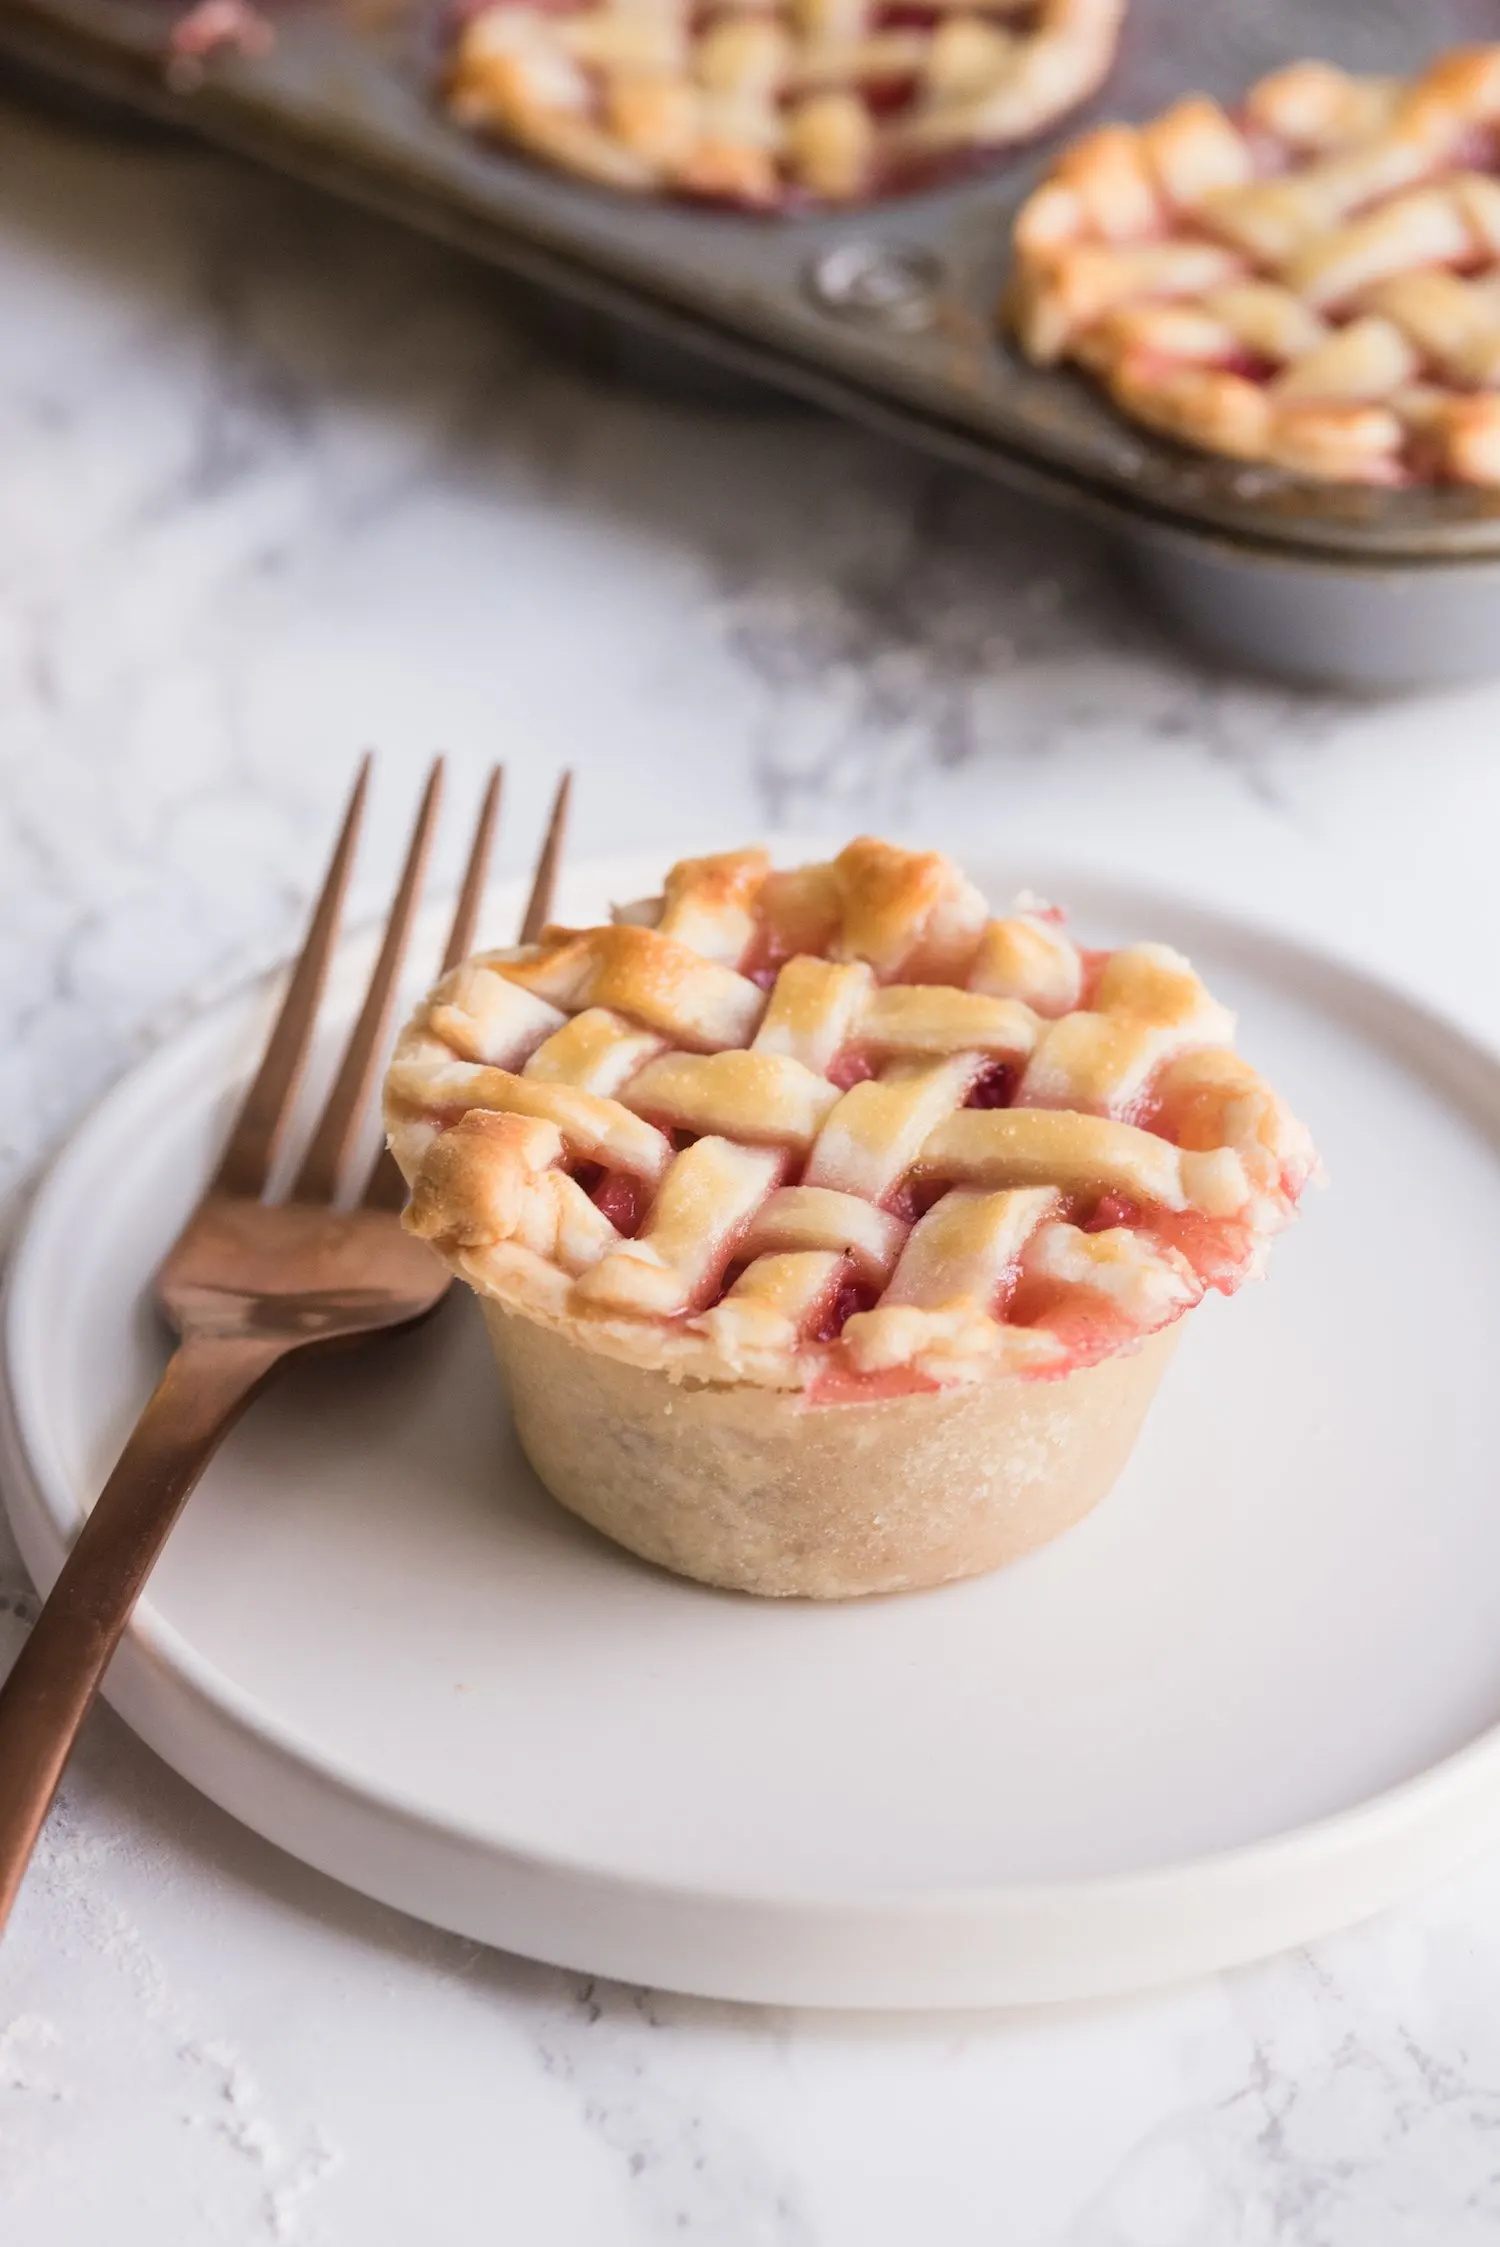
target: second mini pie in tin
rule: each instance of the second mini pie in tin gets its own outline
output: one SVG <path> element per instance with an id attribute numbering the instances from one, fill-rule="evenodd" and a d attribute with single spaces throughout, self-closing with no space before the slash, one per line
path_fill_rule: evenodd
<path id="1" fill-rule="evenodd" d="M 493 0 L 466 19 L 455 40 L 447 84 L 447 104 L 456 119 L 603 186 L 771 209 L 816 203 L 846 204 L 914 185 L 1041 132 L 1093 93 L 1113 62 L 1125 0 L 722 0 Z"/>
<path id="2" fill-rule="evenodd" d="M 1028 356 L 1043 364 L 1072 359 L 1099 377 L 1120 409 L 1147 426 L 1205 449 L 1323 479 L 1392 486 L 1433 480 L 1500 486 L 1500 46 L 1454 50 L 1412 80 L 1352 77 L 1324 63 L 1302 62 L 1260 80 L 1234 116 L 1203 96 L 1186 99 L 1146 126 L 1105 126 L 1070 148 L 1019 212 L 1006 314 Z"/>

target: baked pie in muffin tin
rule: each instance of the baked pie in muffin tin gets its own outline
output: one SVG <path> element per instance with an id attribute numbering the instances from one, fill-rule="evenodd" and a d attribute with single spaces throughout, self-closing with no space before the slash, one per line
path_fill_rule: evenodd
<path id="1" fill-rule="evenodd" d="M 1205 97 L 1187 98 L 1146 126 L 1105 126 L 1070 148 L 1018 213 L 1008 316 L 1027 355 L 1042 365 L 1070 359 L 1097 376 L 1127 415 L 1190 445 L 1320 478 L 1389 486 L 1432 480 L 1500 486 L 1500 45 L 1450 51 L 1412 80 L 1349 76 L 1327 64 L 1305 61 L 1262 78 L 1233 116 Z"/>
<path id="2" fill-rule="evenodd" d="M 1041 132 L 1094 92 L 1112 63 L 1125 0 L 493 0 L 464 21 L 454 45 L 446 93 L 451 113 L 468 128 L 491 133 L 569 172 L 611 188 L 712 200 L 764 210 L 799 204 L 846 204 L 914 184 Z"/>
<path id="3" fill-rule="evenodd" d="M 925 1584 L 999 1565 L 1066 1526 L 1104 1493 L 1127 1455 L 1180 1319 L 1211 1287 L 1228 1293 L 1259 1269 L 1315 1166 L 1307 1134 L 1231 1045 L 1233 1021 L 1177 952 L 1149 942 L 1102 954 L 1075 945 L 1057 912 L 1032 901 L 999 918 L 951 861 L 862 838 L 830 862 L 775 872 L 758 849 L 677 864 L 660 897 L 621 909 L 605 927 L 547 930 L 538 944 L 479 955 L 440 983 L 402 1034 L 386 1083 L 389 1140 L 413 1191 L 407 1222 L 477 1291 L 509 1379 L 520 1436 L 541 1478 L 563 1502 L 633 1549 L 686 1574 L 751 1590 L 833 1596 Z"/>

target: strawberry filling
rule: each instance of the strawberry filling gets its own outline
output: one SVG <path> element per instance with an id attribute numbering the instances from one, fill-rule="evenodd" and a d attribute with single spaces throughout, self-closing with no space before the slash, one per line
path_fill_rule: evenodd
<path id="1" fill-rule="evenodd" d="M 867 1374 L 858 1372 L 838 1353 L 833 1353 L 820 1369 L 805 1393 L 809 1404 L 820 1406 L 851 1402 L 867 1402 L 916 1394 L 937 1393 L 940 1385 L 908 1365 Z"/>
<path id="2" fill-rule="evenodd" d="M 899 1184 L 887 1198 L 883 1206 L 893 1215 L 905 1223 L 912 1224 L 938 1201 L 949 1188 L 942 1182 L 914 1177 Z"/>
<path id="3" fill-rule="evenodd" d="M 878 1300 L 880 1291 L 850 1277 L 841 1283 L 817 1322 L 809 1333 L 808 1340 L 820 1343 L 833 1343 L 839 1339 L 849 1318 L 860 1312 L 871 1309 Z"/>
<path id="4" fill-rule="evenodd" d="M 1141 1235 L 1162 1249 L 1177 1250 L 1204 1284 L 1227 1294 L 1238 1286 L 1253 1259 L 1255 1244 L 1250 1228 L 1238 1220 L 1206 1217 L 1198 1211 L 1155 1211 L 1147 1213 L 1136 1226 Z"/>
<path id="5" fill-rule="evenodd" d="M 965 1101 L 965 1106 L 972 1109 L 993 1110 L 1012 1106 L 1020 1080 L 1020 1068 L 1017 1063 L 997 1061 L 990 1064 L 976 1080 Z"/>
<path id="6" fill-rule="evenodd" d="M 623 1172 L 607 1170 L 598 1165 L 580 1165 L 574 1179 L 589 1196 L 595 1207 L 627 1238 L 636 1233 L 649 1206 L 650 1193 L 644 1182 Z"/>
<path id="7" fill-rule="evenodd" d="M 1044 1330 L 1057 1338 L 1065 1353 L 1055 1369 L 1054 1377 L 1101 1360 L 1140 1337 L 1138 1327 L 1104 1297 L 1073 1290 L 1037 1289 L 1028 1301 L 1026 1289 L 1006 1314 L 1012 1323 Z"/>
<path id="8" fill-rule="evenodd" d="M 873 1077 L 875 1073 L 874 1066 L 864 1053 L 853 1046 L 842 1051 L 830 1065 L 827 1071 L 828 1081 L 840 1092 L 847 1091 L 857 1084 Z"/>
<path id="9" fill-rule="evenodd" d="M 1088 1233 L 1098 1233 L 1120 1227 L 1137 1228 L 1143 1221 L 1143 1213 L 1139 1204 L 1119 1194 L 1111 1192 L 1100 1197 L 1093 1210 L 1081 1223 L 1081 1229 Z"/>

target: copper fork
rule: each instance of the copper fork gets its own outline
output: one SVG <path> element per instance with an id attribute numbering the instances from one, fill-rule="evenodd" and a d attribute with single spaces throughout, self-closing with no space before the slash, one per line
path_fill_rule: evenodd
<path id="1" fill-rule="evenodd" d="M 207 1190 L 155 1277 L 155 1300 L 178 1343 L 0 1692 L 0 1930 L 4 1927 L 72 1744 L 141 1591 L 180 1512 L 225 1435 L 279 1366 L 308 1349 L 352 1342 L 409 1326 L 433 1311 L 451 1283 L 445 1267 L 398 1223 L 405 1187 L 388 1152 L 362 1178 L 361 1142 L 435 829 L 442 783 L 441 760 L 430 774 L 369 985 L 334 1082 L 285 1200 L 265 1199 L 306 1059 L 338 931 L 368 791 L 369 758 L 360 768 L 308 932 L 260 1064 Z M 485 792 L 444 958 L 445 972 L 472 949 L 499 805 L 502 774 L 494 771 Z M 548 917 L 565 826 L 569 788 L 566 775 L 555 801 L 520 935 L 530 941 Z"/>

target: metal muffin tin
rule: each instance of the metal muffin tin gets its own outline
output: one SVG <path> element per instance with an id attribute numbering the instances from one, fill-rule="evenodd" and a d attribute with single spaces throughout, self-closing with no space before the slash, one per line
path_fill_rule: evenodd
<path id="1" fill-rule="evenodd" d="M 1388 687 L 1500 669 L 1500 492 L 1318 485 L 1189 452 L 1128 426 L 1077 376 L 1027 367 L 995 331 L 1011 217 L 1056 148 L 1092 117 L 1144 118 L 1189 89 L 1233 98 L 1266 68 L 1317 53 L 1355 70 L 1409 72 L 1442 46 L 1497 33 L 1490 0 L 1133 0 L 1120 58 L 1099 99 L 1031 150 L 955 184 L 842 213 L 770 219 L 618 196 L 568 179 L 461 133 L 435 103 L 439 16 L 421 0 L 293 0 L 276 10 L 277 46 L 265 59 L 215 58 L 194 92 L 173 91 L 163 65 L 173 0 L 0 0 L 0 56 L 162 118 L 423 229 L 587 305 L 1030 491 L 1087 508 L 1138 550 L 1139 573 L 1190 630 L 1233 660 L 1359 686 Z"/>

